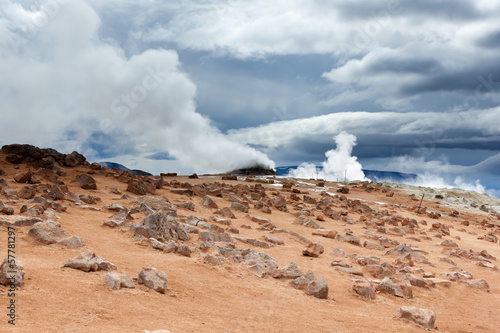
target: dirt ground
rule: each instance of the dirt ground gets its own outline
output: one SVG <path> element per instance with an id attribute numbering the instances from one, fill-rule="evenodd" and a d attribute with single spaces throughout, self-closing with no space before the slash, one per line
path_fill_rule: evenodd
<path id="1" fill-rule="evenodd" d="M 330 262 L 338 260 L 354 263 L 354 259 L 338 257 L 330 252 L 339 247 L 346 253 L 380 257 L 382 262 L 394 263 L 395 258 L 385 255 L 386 250 L 374 250 L 311 234 L 313 229 L 293 224 L 295 211 L 290 204 L 288 213 L 275 210 L 269 215 L 251 207 L 250 213 L 270 219 L 278 228 L 296 232 L 324 246 L 325 252 L 317 258 L 302 256 L 304 244 L 288 233 L 273 234 L 262 230 L 243 213 L 232 210 L 238 218 L 232 221 L 242 235 L 259 239 L 266 233 L 280 239 L 286 244 L 264 249 L 235 241 L 236 248 L 249 248 L 272 255 L 281 267 L 294 261 L 302 271 L 312 270 L 316 277 L 325 277 L 329 287 L 328 300 L 315 298 L 290 286 L 290 281 L 270 277 L 260 278 L 250 273 L 245 265 L 229 262 L 219 266 L 212 266 L 203 262 L 202 256 L 194 251 L 190 258 L 171 253 L 167 254 L 135 241 L 130 231 L 126 227 L 112 229 L 101 225 L 114 214 L 101 207 L 112 203 L 133 206 L 132 200 L 114 200 L 121 195 L 111 194 L 110 189 L 115 186 L 125 194 L 127 185 L 109 177 L 94 175 L 99 190 L 83 190 L 70 181 L 78 174 L 91 170 L 85 167 L 65 168 L 67 175 L 61 178 L 73 193 L 96 195 L 103 200 L 94 205 L 99 211 L 85 209 L 66 201 L 60 202 L 69 208 L 60 215 L 59 222 L 70 234 L 80 236 L 87 244 L 81 249 L 69 249 L 59 244 L 41 245 L 28 236 L 29 227 L 16 227 L 16 257 L 25 266 L 25 285 L 16 292 L 16 327 L 7 324 L 8 288 L 0 285 L 0 332 L 141 332 L 145 330 L 168 330 L 174 333 L 193 332 L 422 332 L 423 328 L 396 318 L 396 312 L 402 306 L 408 305 L 433 310 L 436 314 L 436 332 L 498 332 L 500 328 L 500 272 L 476 265 L 476 261 L 452 258 L 460 268 L 473 273 L 474 279 L 485 279 L 491 288 L 490 292 L 473 288 L 462 282 L 452 282 L 451 287 L 413 288 L 413 299 L 405 299 L 378 293 L 375 300 L 364 300 L 352 290 L 352 276 L 334 269 Z M 496 218 L 477 209 L 468 209 L 456 218 L 446 215 L 453 207 L 441 207 L 433 200 L 424 200 L 423 206 L 433 210 L 442 209 L 442 217 L 436 220 L 406 208 L 418 205 L 404 189 L 392 189 L 394 196 L 389 198 L 382 190 L 367 192 L 364 187 L 351 187 L 347 199 L 359 199 L 375 210 L 383 210 L 419 221 L 426 220 L 429 224 L 439 222 L 452 226 L 449 237 L 416 240 L 409 238 L 423 235 L 386 236 L 401 243 L 412 244 L 430 253 L 426 256 L 433 265 L 418 264 L 423 270 L 435 273 L 437 278 L 452 266 L 440 259 L 444 247 L 437 245 L 446 239 L 453 240 L 462 249 L 484 250 L 500 260 L 500 245 L 477 238 L 491 230 L 473 222 Z M 86 272 L 62 267 L 65 261 L 89 250 L 115 264 L 120 272 L 135 278 L 144 267 L 151 265 L 168 274 L 168 292 L 162 295 L 140 284 L 134 289 L 110 290 L 102 281 L 106 272 Z M 156 191 L 156 196 L 165 196 L 174 204 L 191 200 L 195 205 L 195 212 L 179 209 L 179 216 L 191 215 L 208 218 L 215 211 L 201 205 L 201 198 L 173 194 L 168 187 Z M 344 234 L 347 228 L 364 242 L 367 228 L 359 219 L 359 214 L 349 213 L 355 224 L 328 218 L 323 222 L 315 221 L 323 227 Z M 12 176 L 26 167 L 8 164 L 0 153 L 0 168 L 4 169 L 10 187 L 19 190 L 23 185 L 15 182 Z M 3 224 L 0 228 L 0 259 L 7 256 L 7 227 Z M 220 178 L 206 177 L 195 179 L 178 177 L 164 179 L 195 183 L 222 182 Z M 297 188 L 315 198 L 321 197 L 318 187 L 298 183 Z M 16 215 L 27 200 L 9 201 L 0 194 L 0 200 L 13 207 Z M 196 234 L 191 234 L 191 240 L 184 243 L 193 249 L 201 243 Z M 265 185 L 269 198 L 273 191 L 281 191 L 281 186 Z M 214 198 L 220 208 L 230 206 L 230 202 L 222 198 Z M 335 194 L 338 184 L 327 183 L 329 193 Z M 133 222 L 138 223 L 145 217 L 144 213 L 135 213 Z M 225 183 L 254 185 L 242 179 Z M 471 221 L 470 226 L 461 225 L 464 219 Z M 240 228 L 242 224 L 252 225 L 252 229 Z M 290 192 L 279 192 L 288 198 Z M 497 260 L 492 260 L 493 265 L 500 266 Z"/>

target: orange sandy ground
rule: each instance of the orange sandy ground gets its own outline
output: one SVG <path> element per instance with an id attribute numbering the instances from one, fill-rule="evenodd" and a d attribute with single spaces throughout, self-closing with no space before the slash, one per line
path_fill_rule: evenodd
<path id="1" fill-rule="evenodd" d="M 173 254 L 165 254 L 152 248 L 134 243 L 132 234 L 125 228 L 112 229 L 102 226 L 103 222 L 114 214 L 104 210 L 97 212 L 83 209 L 63 201 L 68 208 L 59 221 L 67 231 L 84 239 L 86 246 L 81 249 L 69 249 L 59 244 L 47 245 L 38 244 L 27 235 L 29 227 L 19 227 L 16 231 L 16 256 L 25 266 L 25 286 L 16 293 L 16 327 L 7 324 L 7 288 L 0 285 L 0 332 L 138 332 L 163 329 L 176 333 L 189 332 L 422 332 L 422 327 L 396 319 L 396 312 L 402 306 L 409 305 L 433 310 L 437 316 L 436 324 L 438 332 L 500 332 L 500 273 L 457 258 L 452 258 L 462 268 L 473 273 L 475 278 L 485 278 L 492 289 L 489 293 L 454 282 L 451 288 L 439 287 L 428 289 L 413 287 L 414 298 L 408 300 L 380 294 L 372 301 L 362 299 L 351 290 L 353 284 L 348 275 L 335 270 L 330 264 L 333 259 L 351 261 L 331 254 L 332 249 L 340 247 L 348 254 L 373 255 L 381 257 L 381 262 L 393 262 L 394 258 L 384 256 L 384 251 L 370 250 L 334 240 L 311 235 L 312 229 L 292 224 L 294 215 L 273 210 L 271 216 L 250 208 L 250 213 L 268 218 L 280 228 L 295 231 L 324 245 L 326 252 L 317 259 L 301 256 L 302 244 L 289 234 L 272 234 L 287 244 L 264 250 L 235 241 L 238 248 L 250 247 L 257 251 L 270 253 L 282 267 L 294 260 L 302 271 L 312 270 L 316 277 L 326 277 L 329 287 L 329 300 L 317 299 L 291 287 L 289 282 L 268 277 L 261 279 L 249 273 L 243 264 L 228 263 L 215 267 L 205 264 L 196 252 L 189 258 Z M 118 266 L 118 271 L 134 277 L 146 266 L 151 265 L 168 274 L 168 292 L 164 296 L 139 284 L 135 289 L 109 290 L 102 281 L 105 272 L 86 272 L 61 267 L 66 260 L 90 249 Z M 459 219 L 441 218 L 439 222 L 454 225 L 450 236 L 460 236 L 461 241 L 450 237 L 418 242 L 395 236 L 388 236 L 398 241 L 414 244 L 430 252 L 427 257 L 436 267 L 421 265 L 426 270 L 439 274 L 448 271 L 449 264 L 439 260 L 442 247 L 434 245 L 446 239 L 451 239 L 464 249 L 486 250 L 500 260 L 500 246 L 477 238 L 468 232 L 487 233 L 480 226 L 465 227 L 467 232 L 460 232 Z M 70 182 L 78 172 L 86 172 L 87 168 L 66 169 L 68 175 L 62 179 L 74 193 L 96 195 L 102 198 L 96 208 L 115 202 L 131 207 L 131 200 L 111 200 L 119 196 L 110 193 L 109 189 L 114 186 L 125 192 L 126 186 L 110 177 L 94 176 L 98 183 L 98 191 L 83 190 Z M 365 199 L 372 208 L 394 211 L 403 216 L 434 221 L 394 206 L 383 206 L 374 202 L 414 205 L 406 193 L 398 190 L 393 198 L 388 198 L 380 191 L 369 193 L 355 188 L 347 197 Z M 195 212 L 179 209 L 179 215 L 208 217 L 214 211 L 201 206 L 201 198 L 179 196 L 165 189 L 157 191 L 157 195 L 167 197 L 174 203 L 191 200 L 196 204 Z M 329 219 L 318 224 L 342 233 L 346 227 L 363 240 L 364 224 L 344 225 L 338 221 Z M 243 213 L 235 212 L 237 218 L 232 225 L 251 224 L 254 230 L 239 229 L 244 236 L 259 238 L 266 232 L 256 230 L 257 224 L 250 221 Z M 18 190 L 23 186 L 13 182 L 14 166 L 4 162 L 4 156 L 0 155 L 0 167 L 6 171 L 10 186 Z M 6 256 L 7 228 L 0 226 L 0 258 Z M 192 239 L 185 243 L 193 249 L 200 244 L 197 236 L 191 233 Z M 207 179 L 189 180 L 185 177 L 177 177 L 180 181 L 210 182 L 221 179 Z M 24 201 L 11 204 L 3 197 L 3 201 L 14 207 L 17 214 Z M 215 198 L 220 208 L 231 204 L 221 198 Z M 136 224 L 145 216 L 141 213 L 134 215 Z M 268 186 L 268 195 L 278 187 Z M 360 215 L 349 214 L 356 222 Z M 319 192 L 309 191 L 312 196 L 319 196 Z M 480 220 L 485 216 L 468 216 Z M 429 208 L 436 204 L 424 202 Z"/>

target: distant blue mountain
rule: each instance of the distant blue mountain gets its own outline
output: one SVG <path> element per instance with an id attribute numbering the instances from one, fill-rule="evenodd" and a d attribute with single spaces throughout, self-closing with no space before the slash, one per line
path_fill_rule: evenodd
<path id="1" fill-rule="evenodd" d="M 99 162 L 99 163 L 102 167 L 106 167 L 110 169 L 115 168 L 122 171 L 129 171 L 131 174 L 139 176 L 148 176 L 153 175 L 149 173 L 141 170 L 132 170 L 120 164 L 112 162 Z"/>
<path id="2" fill-rule="evenodd" d="M 376 182 L 383 181 L 391 181 L 400 183 L 417 180 L 418 175 L 414 174 L 389 171 L 367 170 L 363 169 L 366 178 Z M 287 176 L 290 170 L 298 168 L 298 166 L 283 166 L 279 167 L 276 167 L 276 173 L 280 176 Z M 322 167 L 318 166 L 318 170 L 322 170 Z"/>

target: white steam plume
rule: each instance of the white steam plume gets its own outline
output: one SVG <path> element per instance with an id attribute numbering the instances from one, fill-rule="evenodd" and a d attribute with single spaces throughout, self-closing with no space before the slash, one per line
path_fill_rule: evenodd
<path id="1" fill-rule="evenodd" d="M 91 160 L 99 158 L 105 153 L 108 158 L 130 155 L 145 157 L 158 153 L 175 158 L 182 164 L 200 171 L 217 172 L 257 165 L 274 168 L 274 163 L 264 154 L 248 146 L 234 142 L 212 125 L 210 120 L 196 112 L 196 87 L 183 70 L 176 51 L 162 49 L 145 51 L 128 57 L 123 49 L 113 41 L 101 39 L 99 30 L 102 22 L 95 10 L 84 1 L 50 0 L 38 5 L 38 1 L 23 1 L 24 7 L 15 1 L 3 0 L 0 10 L 0 110 L 0 144 L 25 143 L 55 148 L 64 152 L 79 151 Z"/>
<path id="2" fill-rule="evenodd" d="M 305 178 L 318 177 L 330 181 L 344 181 L 344 179 L 350 180 L 364 180 L 365 176 L 362 170 L 362 165 L 357 161 L 357 157 L 351 155 L 353 148 L 356 144 L 356 136 L 343 131 L 334 138 L 337 146 L 336 149 L 329 150 L 325 153 L 327 160 L 322 163 L 322 168 L 320 171 L 314 164 L 308 163 L 302 163 L 297 169 L 289 171 L 289 176 L 297 178 Z"/>

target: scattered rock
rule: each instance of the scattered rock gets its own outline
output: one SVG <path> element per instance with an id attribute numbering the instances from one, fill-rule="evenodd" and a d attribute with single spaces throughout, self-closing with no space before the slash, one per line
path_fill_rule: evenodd
<path id="1" fill-rule="evenodd" d="M 67 238 L 66 238 L 59 241 L 58 243 L 63 245 L 69 248 L 74 249 L 80 248 L 86 245 L 85 244 L 85 243 L 81 237 L 77 236 L 72 236 Z"/>
<path id="2" fill-rule="evenodd" d="M 271 276 L 275 278 L 282 279 L 295 279 L 299 277 L 304 276 L 304 273 L 300 271 L 296 263 L 295 262 L 291 262 L 291 263 L 279 269 L 275 270 L 271 272 Z"/>
<path id="3" fill-rule="evenodd" d="M 248 207 L 242 204 L 237 202 L 233 202 L 231 205 L 231 208 L 238 211 L 245 213 L 248 213 L 249 209 Z"/>
<path id="4" fill-rule="evenodd" d="M 354 292 L 364 298 L 371 300 L 375 299 L 376 295 L 376 291 L 374 286 L 370 284 L 354 284 L 352 288 Z"/>
<path id="5" fill-rule="evenodd" d="M 303 275 L 296 278 L 291 283 L 294 288 L 299 289 L 306 290 L 308 285 L 311 281 L 315 280 L 315 277 L 312 271 L 308 271 Z"/>
<path id="6" fill-rule="evenodd" d="M 464 282 L 471 287 L 482 290 L 488 292 L 490 292 L 490 288 L 488 283 L 483 279 L 474 279 L 476 280 L 472 280 L 464 281 Z"/>
<path id="7" fill-rule="evenodd" d="M 61 228 L 56 224 L 52 222 L 48 221 L 49 222 L 38 222 L 28 231 L 28 235 L 32 237 L 37 241 L 44 244 L 51 244 L 56 243 L 64 239 L 70 238 L 71 236 L 67 231 Z"/>
<path id="8" fill-rule="evenodd" d="M 23 186 L 23 188 L 19 191 L 18 196 L 23 199 L 29 200 L 34 198 L 36 195 L 36 188 L 32 186 Z"/>
<path id="9" fill-rule="evenodd" d="M 305 256 L 315 257 L 319 257 L 320 254 L 324 253 L 324 248 L 322 244 L 314 242 L 310 242 L 302 251 L 302 254 Z"/>
<path id="10" fill-rule="evenodd" d="M 411 306 L 403 306 L 398 310 L 397 314 L 398 318 L 406 319 L 414 322 L 428 329 L 434 329 L 435 319 L 436 321 L 436 316 L 434 312 L 430 310 L 426 309 L 422 309 Z"/>
<path id="11" fill-rule="evenodd" d="M 182 227 L 179 223 L 176 218 L 163 212 L 159 212 L 147 216 L 136 226 L 133 227 L 134 235 L 141 235 L 147 238 L 154 238 L 160 241 L 174 240 L 178 240 L 186 241 L 190 239 L 189 235 Z"/>
<path id="12" fill-rule="evenodd" d="M 0 213 L 7 215 L 13 215 L 14 213 L 14 209 L 10 206 L 5 204 L 0 200 Z"/>
<path id="13" fill-rule="evenodd" d="M 269 235 L 264 235 L 263 238 L 268 242 L 277 245 L 284 245 L 285 243 L 283 241 Z"/>
<path id="14" fill-rule="evenodd" d="M 167 275 L 163 272 L 158 270 L 152 266 L 148 266 L 148 267 L 142 270 L 139 275 L 138 278 L 140 284 L 144 284 L 147 287 L 156 291 L 160 293 L 165 293 L 167 288 Z"/>
<path id="15" fill-rule="evenodd" d="M 218 206 L 214 199 L 208 196 L 204 196 L 202 200 L 202 205 L 206 207 L 214 209 L 218 209 Z"/>
<path id="16" fill-rule="evenodd" d="M 135 284 L 129 276 L 122 274 L 114 272 L 109 272 L 111 273 L 108 273 L 104 276 L 103 281 L 109 287 L 114 290 L 118 290 L 122 288 L 135 288 Z"/>
<path id="17" fill-rule="evenodd" d="M 164 197 L 146 196 L 141 196 L 137 198 L 132 202 L 142 205 L 146 205 L 149 208 L 155 211 L 159 211 L 169 214 L 167 215 L 177 216 L 177 209 L 176 205 L 172 204 L 168 199 Z"/>
<path id="18" fill-rule="evenodd" d="M 6 258 L 2 262 L 0 266 L 0 285 L 5 285 L 10 287 L 12 285 L 18 286 L 22 286 L 24 283 L 23 279 L 25 274 L 24 268 L 22 264 L 19 260 L 15 259 L 15 263 L 11 262 Z"/>
<path id="19" fill-rule="evenodd" d="M 116 266 L 108 261 L 98 256 L 94 252 L 90 251 L 88 252 L 82 253 L 78 256 L 72 259 L 67 260 L 63 267 L 70 267 L 68 268 L 78 269 L 86 272 L 95 271 L 102 271 L 100 270 L 107 271 L 116 270 Z"/>
<path id="20" fill-rule="evenodd" d="M 315 222 L 311 219 L 304 215 L 301 215 L 292 223 L 305 226 L 311 228 L 318 229 L 322 229 L 322 227 L 320 226 Z"/>
<path id="21" fill-rule="evenodd" d="M 14 176 L 14 180 L 18 183 L 27 183 L 30 181 L 32 174 L 33 173 L 29 170 L 28 170 L 26 171 L 25 171 L 18 173 Z"/>
<path id="22" fill-rule="evenodd" d="M 281 211 L 286 212 L 288 211 L 287 206 L 287 201 L 283 197 L 279 197 L 273 200 L 273 206 L 277 209 Z"/>
<path id="23" fill-rule="evenodd" d="M 386 276 L 376 288 L 378 292 L 392 295 L 398 297 L 410 299 L 413 298 L 412 288 L 410 284 L 402 283 L 395 284 Z"/>
<path id="24" fill-rule="evenodd" d="M 317 278 L 309 283 L 307 287 L 307 293 L 310 295 L 320 299 L 327 299 L 328 297 L 328 287 L 326 279 L 322 278 Z"/>
<path id="25" fill-rule="evenodd" d="M 96 182 L 90 175 L 86 174 L 81 174 L 77 176 L 70 182 L 75 183 L 73 182 L 79 183 L 81 188 L 83 189 L 92 190 L 97 190 L 97 186 Z"/>
<path id="26" fill-rule="evenodd" d="M 186 245 L 179 245 L 176 251 L 176 253 L 181 255 L 183 256 L 190 257 L 192 252 L 190 248 Z"/>
<path id="27" fill-rule="evenodd" d="M 111 218 L 104 222 L 103 225 L 107 226 L 111 228 L 115 228 L 124 225 L 126 221 L 128 215 L 126 211 L 120 211 Z"/>
<path id="28" fill-rule="evenodd" d="M 338 232 L 331 230 L 321 229 L 323 230 L 316 230 L 312 232 L 312 235 L 318 235 L 327 238 L 336 239 Z"/>

